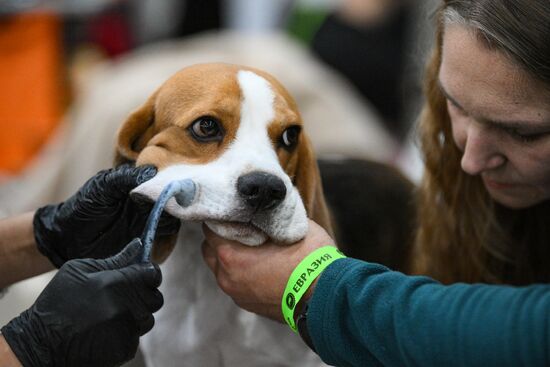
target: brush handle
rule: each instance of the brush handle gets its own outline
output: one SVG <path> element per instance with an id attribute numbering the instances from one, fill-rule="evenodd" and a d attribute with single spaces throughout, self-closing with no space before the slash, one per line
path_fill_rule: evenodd
<path id="1" fill-rule="evenodd" d="M 151 261 L 151 256 L 154 238 L 162 212 L 169 199 L 174 196 L 178 204 L 183 207 L 189 206 L 193 202 L 196 192 L 196 185 L 193 180 L 189 179 L 178 181 L 171 181 L 162 191 L 154 205 L 150 213 L 143 233 L 141 238 L 143 246 L 143 251 L 141 259 L 141 263 L 146 263 Z"/>

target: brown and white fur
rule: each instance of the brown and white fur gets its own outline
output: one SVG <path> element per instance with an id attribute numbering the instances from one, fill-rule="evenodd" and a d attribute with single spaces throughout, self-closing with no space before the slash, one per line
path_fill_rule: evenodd
<path id="1" fill-rule="evenodd" d="M 330 232 L 331 228 L 314 153 L 304 132 L 300 130 L 303 124 L 295 102 L 283 86 L 267 73 L 251 68 L 225 64 L 202 64 L 183 69 L 162 85 L 145 104 L 131 115 L 119 131 L 116 164 L 131 161 L 138 165 L 153 164 L 160 169 L 156 177 L 137 188 L 134 193 L 154 200 L 169 181 L 192 178 L 200 187 L 191 207 L 182 208 L 172 198 L 166 207 L 166 211 L 184 220 L 178 238 L 156 243 L 153 255 L 157 261 L 167 260 L 162 264 L 164 279 L 161 288 L 165 298 L 165 305 L 156 315 L 156 326 L 142 340 L 141 345 L 148 366 L 168 367 L 173 366 L 318 366 L 323 364 L 288 327 L 239 309 L 218 287 L 213 276 L 201 259 L 202 232 L 200 226 L 203 221 L 219 235 L 251 245 L 260 245 L 269 238 L 283 244 L 291 244 L 305 235 L 309 216 Z M 262 191 L 261 184 L 277 181 L 278 197 L 255 201 L 243 193 L 242 179 L 259 175 L 270 178 L 253 182 Z M 213 121 L 221 128 L 221 135 L 206 140 L 199 136 L 212 125 L 204 120 Z"/>

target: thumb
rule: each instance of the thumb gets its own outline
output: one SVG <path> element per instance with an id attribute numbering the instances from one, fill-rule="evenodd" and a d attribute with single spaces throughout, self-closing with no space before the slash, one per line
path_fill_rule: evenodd
<path id="1" fill-rule="evenodd" d="M 134 167 L 128 165 L 124 165 L 108 172 L 108 173 L 105 177 L 105 181 L 106 185 L 117 188 L 121 194 L 125 195 L 133 189 L 138 186 L 154 177 L 157 173 L 157 169 L 155 166 L 149 165 Z"/>
<path id="2" fill-rule="evenodd" d="M 98 265 L 104 270 L 110 270 L 122 268 L 134 263 L 136 258 L 141 254 L 142 250 L 142 243 L 139 238 L 135 238 L 128 244 L 117 254 L 113 255 L 112 257 L 101 260 L 98 260 Z"/>

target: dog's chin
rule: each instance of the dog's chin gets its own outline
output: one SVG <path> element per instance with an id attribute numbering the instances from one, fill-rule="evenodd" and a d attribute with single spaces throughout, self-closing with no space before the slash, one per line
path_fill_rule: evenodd
<path id="1" fill-rule="evenodd" d="M 250 223 L 236 222 L 205 221 L 206 225 L 214 232 L 218 235 L 226 239 L 236 241 L 251 246 L 257 246 L 265 243 L 268 239 L 267 234 Z"/>

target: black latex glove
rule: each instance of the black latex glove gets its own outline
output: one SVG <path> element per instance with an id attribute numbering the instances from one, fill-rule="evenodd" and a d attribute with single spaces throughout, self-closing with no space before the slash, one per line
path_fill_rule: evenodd
<path id="1" fill-rule="evenodd" d="M 33 306 L 2 328 L 2 334 L 12 350 L 24 367 L 33 367 L 96 366 L 101 367 L 118 366 L 134 357 L 137 350 L 139 338 L 153 327 L 154 321 L 152 314 L 163 305 L 163 297 L 157 288 L 161 282 L 162 276 L 159 268 L 151 263 L 145 264 L 133 264 L 140 253 L 141 241 L 135 238 L 121 253 L 104 260 L 83 259 L 70 261 L 64 264 L 40 295 Z"/>
<path id="2" fill-rule="evenodd" d="M 55 266 L 59 267 L 66 261 L 76 258 L 104 258 L 120 251 L 121 247 L 135 237 L 139 237 L 142 233 L 152 205 L 141 202 L 137 203 L 130 198 L 128 194 L 132 189 L 155 176 L 158 170 L 152 166 L 133 167 L 128 165 L 124 165 L 117 168 L 101 171 L 87 181 L 78 192 L 63 203 L 42 207 L 35 212 L 33 224 L 35 240 L 41 253 L 48 257 Z M 178 233 L 180 221 L 164 212 L 158 227 L 157 236 L 164 236 Z"/>

